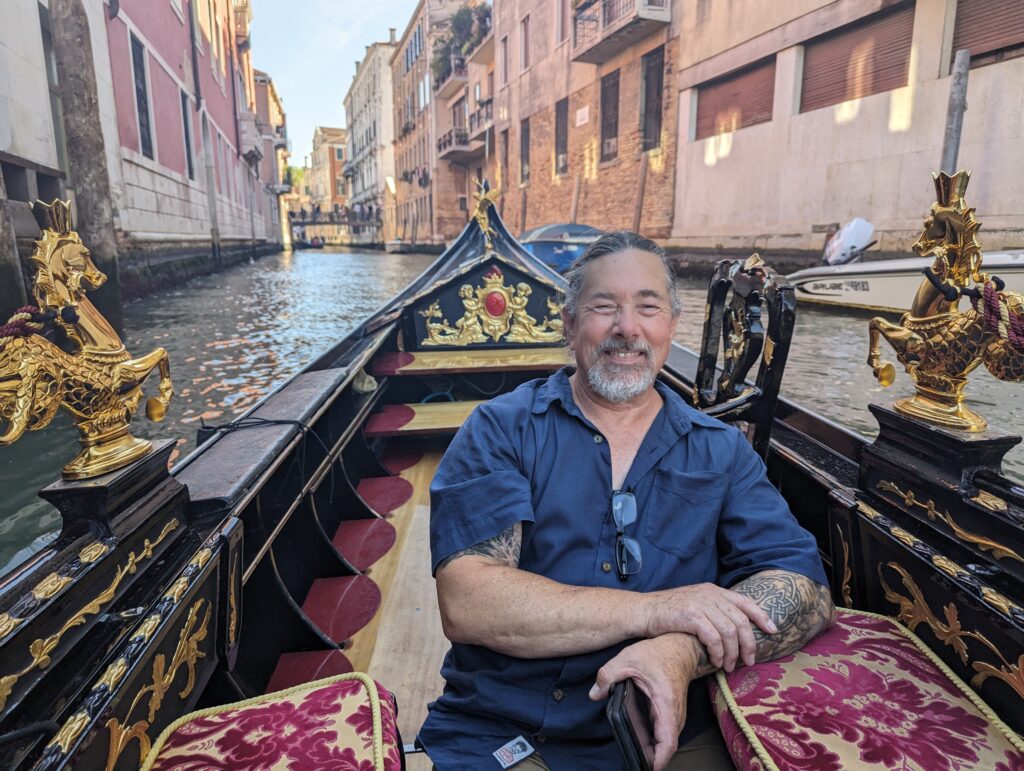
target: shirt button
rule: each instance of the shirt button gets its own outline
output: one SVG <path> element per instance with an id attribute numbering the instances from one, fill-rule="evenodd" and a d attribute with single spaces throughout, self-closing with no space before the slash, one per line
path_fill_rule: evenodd
<path id="1" fill-rule="evenodd" d="M 546 741 L 546 737 L 543 733 L 535 735 L 535 739 L 538 743 L 542 744 Z"/>
<path id="2" fill-rule="evenodd" d="M 604 439 L 602 435 L 598 434 L 594 434 L 594 440 L 595 444 L 599 444 L 603 443 Z"/>
<path id="3" fill-rule="evenodd" d="M 554 689 L 552 696 L 556 702 L 561 702 L 565 695 L 563 689 Z"/>
<path id="4" fill-rule="evenodd" d="M 612 566 L 610 562 L 604 561 L 601 566 L 602 572 L 608 573 L 612 570 Z"/>

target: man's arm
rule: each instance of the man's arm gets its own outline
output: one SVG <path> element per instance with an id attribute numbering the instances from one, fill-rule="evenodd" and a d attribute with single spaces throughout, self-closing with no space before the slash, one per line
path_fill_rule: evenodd
<path id="1" fill-rule="evenodd" d="M 498 535 L 442 560 L 436 572 L 436 585 L 444 633 L 453 642 L 482 645 L 496 651 L 521 658 L 536 658 L 578 654 L 598 650 L 623 641 L 667 632 L 689 632 L 712 651 L 711 661 L 721 664 L 742 634 L 750 638 L 748 653 L 753 653 L 752 623 L 765 631 L 775 631 L 768 614 L 754 599 L 708 583 L 649 593 L 563 584 L 518 568 L 523 526 L 519 522 Z"/>

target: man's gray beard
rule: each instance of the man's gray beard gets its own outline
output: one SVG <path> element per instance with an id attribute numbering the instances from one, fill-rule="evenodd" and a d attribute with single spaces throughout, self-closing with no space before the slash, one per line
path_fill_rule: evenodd
<path id="1" fill-rule="evenodd" d="M 588 371 L 588 383 L 595 393 L 612 403 L 620 403 L 630 401 L 638 397 L 654 386 L 656 373 L 651 362 L 652 352 L 649 345 L 643 344 L 614 343 L 607 341 L 596 348 L 591 358 L 591 366 Z M 601 358 L 603 353 L 620 350 L 633 351 L 643 351 L 648 356 L 643 367 L 618 365 L 614 363 L 604 362 Z"/>

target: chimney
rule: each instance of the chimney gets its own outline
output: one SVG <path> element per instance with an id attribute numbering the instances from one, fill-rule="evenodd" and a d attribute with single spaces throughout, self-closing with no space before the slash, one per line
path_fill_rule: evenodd
<path id="1" fill-rule="evenodd" d="M 390 44 L 396 44 L 396 28 L 389 28 L 389 40 Z"/>
<path id="2" fill-rule="evenodd" d="M 361 62 L 360 60 L 356 60 L 355 63 L 356 72 L 357 74 L 360 68 Z"/>

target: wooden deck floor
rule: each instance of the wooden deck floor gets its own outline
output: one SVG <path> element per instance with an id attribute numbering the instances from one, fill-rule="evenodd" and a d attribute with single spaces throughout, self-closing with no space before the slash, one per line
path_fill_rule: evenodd
<path id="1" fill-rule="evenodd" d="M 443 684 L 439 673 L 441 664 L 449 645 L 442 632 L 433 580 L 430 573 L 429 528 L 429 485 L 442 455 L 442 450 L 427 451 L 417 464 L 400 473 L 415 488 L 412 497 L 389 517 L 397 530 L 395 546 L 368 573 L 382 590 L 383 604 L 371 623 L 353 638 L 353 646 L 345 652 L 356 670 L 365 672 L 395 693 L 399 707 L 398 723 L 404 742 L 411 743 L 426 716 L 426 705 L 440 694 Z M 430 761 L 420 754 L 409 757 L 408 771 L 431 769 Z"/>

